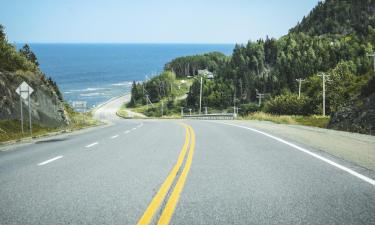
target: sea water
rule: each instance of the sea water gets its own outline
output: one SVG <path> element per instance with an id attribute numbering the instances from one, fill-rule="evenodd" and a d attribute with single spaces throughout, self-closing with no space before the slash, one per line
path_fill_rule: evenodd
<path id="1" fill-rule="evenodd" d="M 30 44 L 30 46 L 37 56 L 42 71 L 57 83 L 66 101 L 70 102 L 75 101 L 87 101 L 90 108 L 117 96 L 129 93 L 133 81 L 142 81 L 156 75 L 162 71 L 165 64 L 175 58 L 181 56 L 201 54 L 214 51 L 218 51 L 230 56 L 232 52 L 234 45 L 230 44 Z M 17 47 L 22 46 L 19 43 Z"/>

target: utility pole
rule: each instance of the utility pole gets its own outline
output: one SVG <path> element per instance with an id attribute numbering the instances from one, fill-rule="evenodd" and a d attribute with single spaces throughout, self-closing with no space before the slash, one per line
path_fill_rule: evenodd
<path id="1" fill-rule="evenodd" d="M 199 116 L 201 114 L 201 110 L 202 96 L 202 90 L 203 82 L 203 78 L 201 75 L 200 80 L 200 92 L 199 107 Z"/>
<path id="2" fill-rule="evenodd" d="M 161 117 L 163 117 L 163 101 L 161 101 Z"/>
<path id="3" fill-rule="evenodd" d="M 327 75 L 324 73 L 319 74 L 321 75 L 317 75 L 323 78 L 323 86 L 322 84 L 323 88 L 323 116 L 327 115 L 326 114 L 325 106 L 326 104 L 326 100 L 325 102 L 326 98 L 325 94 L 326 90 L 325 87 L 326 77 L 328 77 L 331 75 Z"/>
<path id="4" fill-rule="evenodd" d="M 301 86 L 303 81 L 306 81 L 304 79 L 300 78 L 295 80 L 299 83 L 299 94 L 298 99 L 300 99 L 301 95 Z"/>
<path id="5" fill-rule="evenodd" d="M 258 98 L 259 99 L 258 106 L 261 106 L 262 101 L 262 97 L 263 99 L 265 94 L 261 93 L 259 93 L 257 89 L 256 91 L 256 98 Z"/>
<path id="6" fill-rule="evenodd" d="M 371 54 L 367 54 L 367 56 L 372 57 L 373 57 L 374 61 L 374 73 L 375 71 L 375 52 Z"/>
<path id="7" fill-rule="evenodd" d="M 149 97 L 146 93 L 146 98 L 147 110 L 149 109 L 148 103 Z"/>

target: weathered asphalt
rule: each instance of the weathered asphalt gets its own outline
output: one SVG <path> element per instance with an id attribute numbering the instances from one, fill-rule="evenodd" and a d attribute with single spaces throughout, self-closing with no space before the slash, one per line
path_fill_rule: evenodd
<path id="1" fill-rule="evenodd" d="M 53 137 L 43 141 L 17 147 L 10 151 L 0 152 L 0 224 L 136 224 L 174 165 L 185 141 L 185 131 L 178 121 L 168 120 L 115 120 L 112 125 L 77 134 Z M 203 121 L 182 121 L 192 126 L 196 134 L 196 145 L 192 165 L 178 203 L 171 220 L 171 224 L 375 224 L 375 186 L 329 164 L 261 134 L 237 127 Z M 63 157 L 41 166 L 37 164 L 58 156 Z M 98 143 L 89 148 L 85 147 L 94 143 Z"/>

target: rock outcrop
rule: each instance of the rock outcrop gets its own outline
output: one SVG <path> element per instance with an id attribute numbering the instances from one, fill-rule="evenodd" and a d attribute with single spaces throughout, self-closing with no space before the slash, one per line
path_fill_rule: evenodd
<path id="1" fill-rule="evenodd" d="M 328 126 L 328 128 L 347 131 L 363 133 L 368 134 L 375 135 L 375 92 L 367 97 L 351 102 L 350 104 L 342 108 L 332 116 L 332 118 Z"/>
<path id="2" fill-rule="evenodd" d="M 32 120 L 35 123 L 48 127 L 55 127 L 67 125 L 69 122 L 69 118 L 65 112 L 64 107 L 56 92 L 56 87 L 50 84 L 40 72 L 0 72 L 0 120 L 20 120 L 20 96 L 15 91 L 20 84 L 24 81 L 28 83 L 34 90 L 31 96 Z M 28 106 L 23 103 L 23 111 L 25 119 L 24 121 L 28 121 Z"/>

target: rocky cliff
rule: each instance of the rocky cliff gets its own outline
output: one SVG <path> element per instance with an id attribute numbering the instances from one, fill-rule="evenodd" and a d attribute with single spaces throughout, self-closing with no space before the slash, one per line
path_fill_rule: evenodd
<path id="1" fill-rule="evenodd" d="M 347 131 L 363 133 L 375 135 L 375 92 L 369 96 L 355 101 L 342 108 L 334 114 L 328 126 L 328 128 Z"/>
<path id="2" fill-rule="evenodd" d="M 32 122 L 48 127 L 54 127 L 67 125 L 69 123 L 69 119 L 66 114 L 61 100 L 56 92 L 58 92 L 57 88 L 52 83 L 45 79 L 45 76 L 39 72 L 0 72 L 0 120 L 20 120 L 20 96 L 15 91 L 20 84 L 24 81 L 28 83 L 34 90 L 31 96 L 31 102 Z M 23 106 L 24 122 L 28 121 L 28 106 L 24 103 Z"/>

